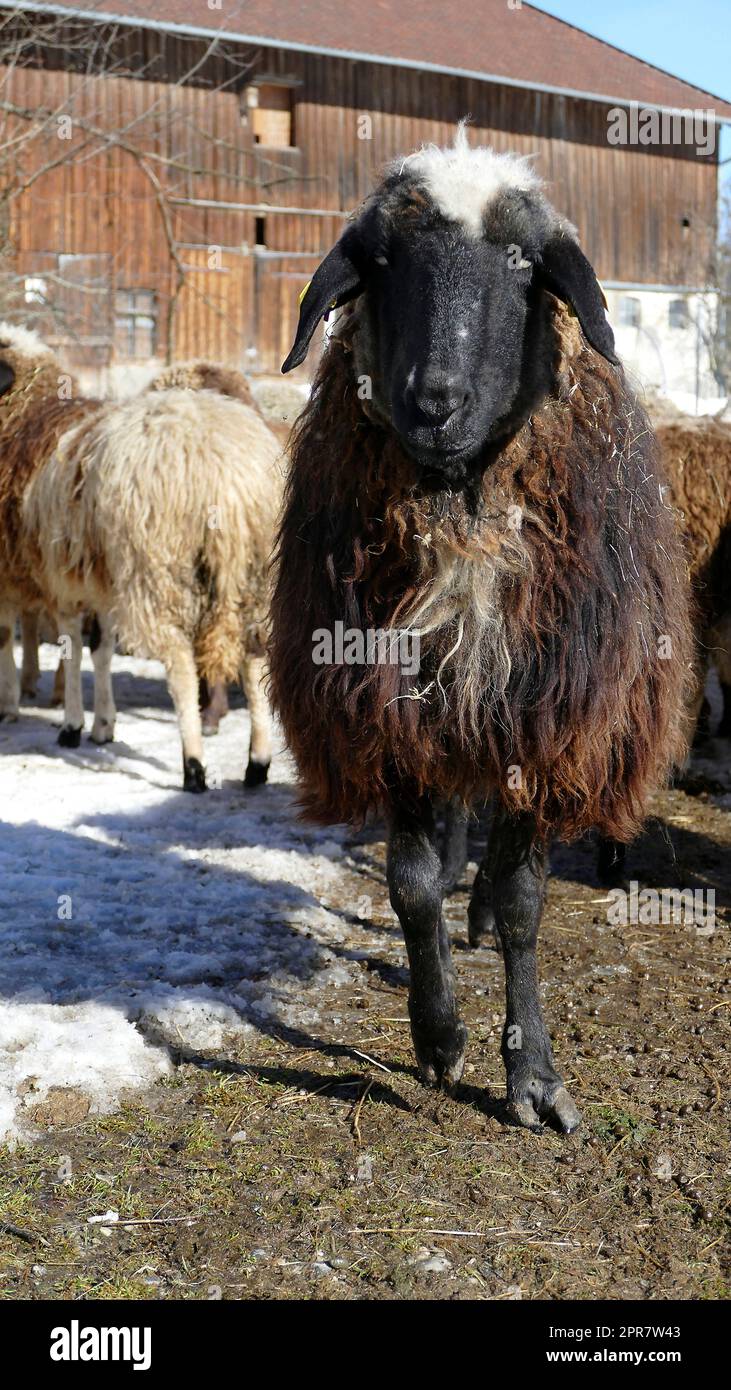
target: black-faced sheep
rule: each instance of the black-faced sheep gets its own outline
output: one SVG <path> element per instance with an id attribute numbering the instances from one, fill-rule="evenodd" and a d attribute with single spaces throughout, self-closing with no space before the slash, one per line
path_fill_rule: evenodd
<path id="1" fill-rule="evenodd" d="M 97 613 L 98 631 L 92 653 L 95 675 L 93 740 L 101 743 L 113 739 L 115 714 L 110 669 L 115 632 L 129 651 L 163 660 L 183 742 L 184 786 L 193 791 L 205 790 L 197 673 L 212 681 L 242 678 L 249 704 L 252 734 L 246 780 L 249 785 L 264 780 L 270 758 L 269 715 L 263 686 L 263 634 L 267 603 L 267 568 L 281 485 L 278 443 L 254 409 L 212 391 L 167 390 L 118 403 L 81 400 L 60 385 L 60 363 L 35 335 L 3 323 L 0 336 L 0 639 L 9 633 L 0 650 L 0 700 L 3 714 L 17 714 L 18 690 L 11 643 L 15 612 L 46 609 L 58 618 L 60 632 L 70 639 L 66 676 L 65 716 L 59 742 L 77 747 L 84 722 L 80 677 L 82 613 Z"/>
<path id="2" fill-rule="evenodd" d="M 421 1075 L 430 1084 L 455 1082 L 462 1072 L 466 1038 L 455 998 L 442 905 L 441 865 L 433 844 L 433 798 L 498 799 L 499 810 L 472 910 L 480 914 L 480 882 L 488 883 L 504 952 L 507 1006 L 503 1045 L 510 1117 L 532 1128 L 547 1119 L 569 1132 L 580 1118 L 555 1068 L 538 998 L 536 951 L 550 837 L 574 837 L 593 827 L 627 841 L 641 824 L 648 796 L 680 753 L 691 650 L 685 566 L 651 431 L 618 366 L 597 280 L 569 225 L 554 212 L 525 161 L 468 146 L 462 133 L 452 150 L 427 149 L 396 163 L 317 271 L 302 302 L 296 339 L 283 371 L 301 363 L 323 314 L 347 304 L 323 357 L 309 403 L 295 428 L 276 563 L 270 646 L 272 695 L 299 768 L 304 811 L 323 822 L 358 820 L 376 806 L 390 818 L 387 880 L 409 954 L 411 1032 Z M 393 660 L 315 664 L 312 641 L 342 622 L 348 630 L 420 634 L 419 680 Z"/>

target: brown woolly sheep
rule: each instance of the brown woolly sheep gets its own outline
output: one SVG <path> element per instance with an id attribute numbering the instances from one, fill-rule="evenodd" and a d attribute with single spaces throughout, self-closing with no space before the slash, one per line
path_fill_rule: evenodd
<path id="1" fill-rule="evenodd" d="M 690 571 L 697 615 L 699 684 L 696 694 L 696 709 L 700 705 L 703 683 L 708 663 L 713 662 L 718 670 L 723 698 L 723 714 L 718 733 L 731 738 L 731 426 L 712 419 L 681 417 L 656 428 L 673 504 L 679 511 Z"/>
<path id="2" fill-rule="evenodd" d="M 478 937 L 494 911 L 505 962 L 507 1011 L 503 1042 L 510 1118 L 532 1128 L 547 1120 L 569 1132 L 580 1118 L 555 1068 L 538 997 L 536 949 L 550 838 L 572 838 L 595 826 L 623 841 L 637 833 L 650 795 L 682 752 L 691 649 L 685 567 L 674 515 L 662 496 L 662 473 L 652 432 L 618 365 L 597 282 L 571 227 L 556 216 L 526 161 L 468 147 L 463 131 L 452 150 L 427 149 L 396 162 L 316 273 L 303 299 L 295 344 L 282 370 L 300 364 L 319 321 L 334 306 L 347 305 L 320 364 L 310 402 L 295 427 L 276 561 L 270 644 L 271 691 L 299 769 L 304 810 L 322 822 L 359 820 L 374 806 L 386 811 L 390 824 L 387 872 L 392 903 L 404 930 L 410 968 L 409 1015 L 420 1074 L 429 1085 L 458 1081 L 467 1041 L 455 998 L 448 937 L 442 916 L 442 868 L 433 844 L 433 799 L 459 797 L 468 804 L 495 794 L 499 809 L 469 910 Z M 327 656 L 326 641 L 342 625 L 361 639 L 367 657 Z M 420 640 L 420 675 L 391 655 L 403 635 Z M 364 636 L 386 632 L 385 657 Z"/>
<path id="3" fill-rule="evenodd" d="M 83 724 L 80 675 L 82 612 L 97 613 L 98 639 L 92 650 L 95 672 L 93 740 L 105 743 L 113 738 L 115 713 L 110 668 L 115 631 L 129 651 L 162 658 L 181 729 L 186 790 L 205 790 L 198 692 L 198 670 L 212 682 L 242 677 L 251 714 L 251 748 L 245 780 L 249 786 L 265 779 L 270 757 L 269 715 L 262 683 L 268 561 L 279 496 L 278 444 L 257 413 L 241 402 L 207 391 L 169 390 L 118 403 L 82 400 L 59 388 L 60 366 L 53 353 L 35 335 L 3 323 L 0 334 L 0 640 L 0 711 L 14 718 L 19 704 L 11 638 L 16 611 L 49 610 L 71 642 L 66 668 L 66 709 L 59 742 L 78 747 Z"/>

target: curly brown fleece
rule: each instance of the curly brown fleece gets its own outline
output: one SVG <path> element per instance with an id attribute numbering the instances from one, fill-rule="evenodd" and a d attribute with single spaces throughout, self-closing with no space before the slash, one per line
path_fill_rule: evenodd
<path id="1" fill-rule="evenodd" d="M 728 630 L 731 617 L 731 426 L 714 420 L 681 418 L 656 429 L 674 507 L 679 511 L 698 614 L 698 636 L 702 652 L 716 659 L 723 679 L 731 681 L 731 654 L 728 649 Z"/>
<path id="2" fill-rule="evenodd" d="M 654 436 L 622 373 L 589 348 L 555 303 L 555 389 L 506 446 L 486 452 L 480 495 L 427 493 L 393 431 L 364 415 L 351 363 L 352 319 L 324 354 L 310 403 L 295 427 L 284 513 L 278 540 L 270 651 L 272 695 L 299 768 L 304 810 L 322 822 L 359 820 L 374 808 L 388 809 L 395 789 L 475 800 L 496 791 L 509 812 L 532 811 L 539 835 L 572 838 L 593 827 L 623 842 L 638 833 L 650 794 L 682 753 L 691 656 L 686 567 L 674 514 L 661 496 L 662 472 Z M 418 627 L 422 632 L 419 688 L 393 664 L 315 666 L 312 634 L 339 621 L 358 629 Z"/>

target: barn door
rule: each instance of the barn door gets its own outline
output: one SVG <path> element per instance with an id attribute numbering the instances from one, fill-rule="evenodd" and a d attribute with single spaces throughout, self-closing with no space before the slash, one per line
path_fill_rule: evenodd
<path id="1" fill-rule="evenodd" d="M 176 303 L 173 322 L 173 355 L 176 360 L 205 357 L 244 369 L 250 368 L 252 302 L 251 283 L 251 258 L 243 252 L 207 247 L 185 249 L 182 255 L 186 281 Z"/>

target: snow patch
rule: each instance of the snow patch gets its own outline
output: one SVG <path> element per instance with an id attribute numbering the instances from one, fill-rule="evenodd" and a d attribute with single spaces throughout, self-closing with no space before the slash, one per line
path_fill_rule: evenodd
<path id="1" fill-rule="evenodd" d="M 116 744 L 99 748 L 83 739 L 78 751 L 56 745 L 61 713 L 48 708 L 56 652 L 43 646 L 41 683 L 37 700 L 24 706 L 17 724 L 0 724 L 3 794 L 0 834 L 0 1138 L 29 1137 L 32 1111 L 58 1087 L 83 1093 L 93 1114 L 114 1109 L 125 1090 L 145 1089 L 172 1069 L 171 1055 L 216 1057 L 257 1031 L 289 1026 L 303 1032 L 317 1028 L 325 993 L 349 986 L 358 977 L 360 953 L 350 947 L 346 916 L 321 906 L 323 894 L 341 900 L 343 832 L 302 825 L 294 808 L 292 763 L 280 749 L 275 757 L 269 785 L 246 793 L 241 781 L 249 735 L 248 712 L 234 707 L 205 751 L 222 784 L 199 798 L 181 792 L 179 734 L 159 663 L 115 656 L 114 677 L 119 714 Z M 85 706 L 91 706 L 90 658 L 84 653 Z"/>

